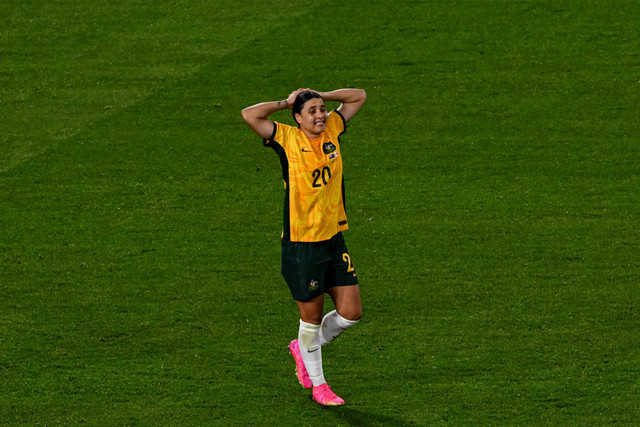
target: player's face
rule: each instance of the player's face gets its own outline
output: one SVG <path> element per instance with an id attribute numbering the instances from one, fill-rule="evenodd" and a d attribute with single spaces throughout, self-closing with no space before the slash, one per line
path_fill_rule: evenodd
<path id="1" fill-rule="evenodd" d="M 295 114 L 301 129 L 309 136 L 317 137 L 325 130 L 328 114 L 323 99 L 319 98 L 312 98 L 303 105 L 299 114 Z"/>

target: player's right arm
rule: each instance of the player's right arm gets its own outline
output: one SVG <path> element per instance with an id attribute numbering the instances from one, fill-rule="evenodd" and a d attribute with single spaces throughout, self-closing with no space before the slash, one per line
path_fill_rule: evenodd
<path id="1" fill-rule="evenodd" d="M 260 103 L 246 108 L 242 110 L 242 117 L 249 127 L 259 136 L 264 139 L 267 139 L 271 137 L 273 133 L 274 127 L 273 121 L 267 118 L 269 115 L 277 111 L 282 110 L 287 108 L 291 109 L 296 98 L 301 89 L 293 91 L 286 100 Z"/>

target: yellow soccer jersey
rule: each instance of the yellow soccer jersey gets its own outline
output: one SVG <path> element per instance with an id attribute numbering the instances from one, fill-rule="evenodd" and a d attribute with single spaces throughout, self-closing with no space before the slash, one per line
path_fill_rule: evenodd
<path id="1" fill-rule="evenodd" d="M 348 229 L 344 198 L 343 169 L 339 138 L 346 130 L 345 121 L 339 111 L 335 110 L 329 114 L 325 129 L 318 139 L 310 140 L 299 128 L 279 123 L 274 123 L 274 132 L 271 138 L 264 140 L 264 145 L 274 149 L 280 157 L 286 191 L 284 213 L 283 237 L 295 242 L 315 242 L 328 240 L 340 231 Z"/>

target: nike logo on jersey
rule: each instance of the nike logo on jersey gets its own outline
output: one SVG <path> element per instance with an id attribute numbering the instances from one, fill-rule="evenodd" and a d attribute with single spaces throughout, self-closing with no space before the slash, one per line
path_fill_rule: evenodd
<path id="1" fill-rule="evenodd" d="M 303 147 L 301 151 L 304 152 L 314 152 L 312 150 L 308 150 L 304 148 Z"/>

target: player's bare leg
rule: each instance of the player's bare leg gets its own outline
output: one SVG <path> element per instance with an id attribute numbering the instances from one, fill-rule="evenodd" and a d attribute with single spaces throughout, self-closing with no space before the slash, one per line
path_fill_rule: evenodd
<path id="1" fill-rule="evenodd" d="M 337 311 L 343 318 L 353 321 L 359 320 L 362 316 L 362 308 L 359 285 L 353 285 L 349 286 L 337 286 L 330 288 L 328 292 L 333 301 Z"/>
<path id="2" fill-rule="evenodd" d="M 299 309 L 300 315 L 301 320 L 307 323 L 315 324 L 320 325 L 322 320 L 323 310 L 324 295 L 321 295 L 308 301 L 296 301 Z"/>

